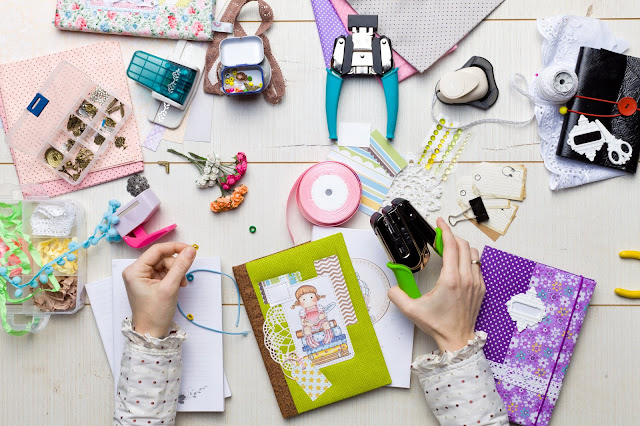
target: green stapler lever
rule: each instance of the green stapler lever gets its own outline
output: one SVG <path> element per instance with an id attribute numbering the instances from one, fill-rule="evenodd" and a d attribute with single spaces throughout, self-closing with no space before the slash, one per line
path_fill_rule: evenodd
<path id="1" fill-rule="evenodd" d="M 429 244 L 441 257 L 443 248 L 442 233 L 440 228 L 432 228 L 410 203 L 406 199 L 397 198 L 392 201 L 390 206 L 383 207 L 382 213 L 375 212 L 371 217 L 370 224 L 384 247 L 391 260 L 387 265 L 394 273 L 401 289 L 412 298 L 419 298 L 421 294 L 412 274 L 419 271 L 429 262 L 430 257 Z"/>

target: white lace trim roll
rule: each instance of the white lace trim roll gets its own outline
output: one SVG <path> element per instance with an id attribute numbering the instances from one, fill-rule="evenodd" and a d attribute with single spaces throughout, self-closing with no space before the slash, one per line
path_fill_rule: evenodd
<path id="1" fill-rule="evenodd" d="M 38 236 L 45 236 L 62 237 L 69 236 L 75 220 L 75 207 L 73 203 L 65 202 L 47 202 L 38 204 L 32 214 L 30 221 L 32 229 L 32 234 Z"/>
<path id="2" fill-rule="evenodd" d="M 535 375 L 524 372 L 522 370 L 511 367 L 488 360 L 490 366 L 494 377 L 496 379 L 527 390 L 542 395 L 547 393 L 547 397 L 555 401 L 558 397 L 563 382 L 552 380 L 549 385 L 549 380 Z"/>

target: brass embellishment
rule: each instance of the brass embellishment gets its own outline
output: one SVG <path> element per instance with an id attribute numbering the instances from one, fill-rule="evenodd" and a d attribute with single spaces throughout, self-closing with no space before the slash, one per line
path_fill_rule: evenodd
<path id="1" fill-rule="evenodd" d="M 48 164 L 52 167 L 56 168 L 60 165 L 64 158 L 63 154 L 58 151 L 58 150 L 54 148 L 50 148 L 46 150 L 45 155 L 45 159 Z"/>

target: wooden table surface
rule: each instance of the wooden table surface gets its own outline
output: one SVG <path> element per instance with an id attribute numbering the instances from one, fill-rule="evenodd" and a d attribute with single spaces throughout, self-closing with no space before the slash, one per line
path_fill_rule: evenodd
<path id="1" fill-rule="evenodd" d="M 145 175 L 162 201 L 161 211 L 151 220 L 150 228 L 176 222 L 175 239 L 200 245 L 199 255 L 221 256 L 224 269 L 291 246 L 284 221 L 285 200 L 296 177 L 311 164 L 324 159 L 329 149 L 324 110 L 325 71 L 311 7 L 307 0 L 270 0 L 276 19 L 268 34 L 287 83 L 286 95 L 280 105 L 272 106 L 259 97 L 249 101 L 215 98 L 211 145 L 191 142 L 182 146 L 164 141 L 156 153 L 144 149 Z M 596 279 L 598 284 L 552 420 L 553 425 L 634 425 L 640 413 L 636 351 L 640 349 L 636 328 L 640 315 L 638 302 L 619 298 L 612 291 L 616 287 L 640 288 L 640 262 L 618 259 L 619 250 L 640 249 L 640 234 L 638 177 L 628 176 L 569 190 L 550 192 L 547 172 L 540 159 L 536 124 L 521 128 L 487 125 L 474 129 L 471 141 L 454 176 L 444 187 L 442 216 L 457 211 L 454 190 L 455 177 L 468 174 L 475 163 L 486 161 L 525 163 L 528 169 L 527 194 L 508 233 L 495 244 L 470 224 L 460 224 L 454 231 L 480 249 L 486 244 Z M 55 316 L 42 333 L 18 338 L 0 333 L 1 372 L 0 376 L 1 425 L 109 425 L 113 407 L 112 379 L 90 304 L 74 316 Z M 442 72 L 460 67 L 472 54 L 486 57 L 493 63 L 501 96 L 489 115 L 522 119 L 532 114 L 528 102 L 506 86 L 514 71 L 531 77 L 541 64 L 541 42 L 536 29 L 536 19 L 557 14 L 588 15 L 604 19 L 613 31 L 633 44 L 628 54 L 640 56 L 640 2 L 592 0 L 507 0 L 459 44 L 459 48 L 424 73 L 400 84 L 400 110 L 394 146 L 401 152 L 418 152 L 431 124 L 429 109 L 434 86 Z M 4 63 L 107 40 L 119 40 L 125 64 L 136 49 L 168 53 L 176 41 L 144 39 L 58 31 L 52 25 L 54 1 L 4 0 L 0 5 L 0 62 Z M 233 395 L 227 402 L 226 412 L 179 414 L 178 425 L 228 424 L 232 425 L 285 424 L 280 414 L 254 338 L 224 337 L 224 364 Z M 416 378 L 409 390 L 383 388 L 289 420 L 288 425 L 350 424 L 437 424 L 425 402 Z M 227 159 L 238 151 L 246 152 L 251 163 L 244 182 L 251 188 L 242 208 L 214 216 L 207 206 L 217 195 L 216 190 L 200 190 L 192 183 L 197 176 L 194 167 L 165 152 L 170 147 L 204 153 L 213 149 Z M 376 81 L 361 79 L 344 86 L 339 113 L 340 120 L 369 122 L 383 130 L 386 122 L 384 97 Z M 124 179 L 66 195 L 85 204 L 89 225 L 100 216 L 110 198 L 129 200 Z M 89 282 L 110 276 L 111 258 L 134 258 L 139 252 L 127 247 L 104 244 L 90 250 Z M 6 144 L 0 144 L 0 182 L 18 183 Z M 230 282 L 223 281 L 224 326 L 233 327 L 235 294 Z M 433 286 L 439 265 L 435 262 L 419 276 L 423 292 Z M 413 356 L 435 348 L 432 339 L 417 331 Z M 485 113 L 438 106 L 452 116 L 466 122 Z M 250 6 L 240 17 L 248 29 L 257 28 L 257 5 Z M 359 212 L 346 226 L 367 228 L 368 217 Z M 146 90 L 129 81 L 133 98 L 142 99 Z M 171 160 L 171 174 L 155 163 L 159 160 Z M 240 327 L 250 327 L 243 310 Z M 139 105 L 134 105 L 136 115 L 146 114 Z M 258 227 L 255 235 L 247 232 L 250 225 Z"/>

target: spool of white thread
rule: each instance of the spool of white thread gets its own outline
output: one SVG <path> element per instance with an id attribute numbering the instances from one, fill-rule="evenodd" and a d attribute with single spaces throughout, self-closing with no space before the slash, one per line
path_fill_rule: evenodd
<path id="1" fill-rule="evenodd" d="M 565 64 L 556 64 L 544 68 L 539 74 L 534 82 L 536 92 L 539 98 L 547 102 L 554 104 L 564 104 L 576 95 L 578 84 L 578 78 L 575 72 Z"/>

